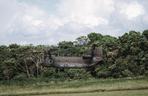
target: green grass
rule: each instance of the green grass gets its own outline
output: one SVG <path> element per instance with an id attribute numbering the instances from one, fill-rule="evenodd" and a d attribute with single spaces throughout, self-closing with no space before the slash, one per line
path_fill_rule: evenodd
<path id="1" fill-rule="evenodd" d="M 95 96 L 99 96 L 97 95 L 104 96 L 140 96 L 148 96 L 148 78 L 136 78 L 134 79 L 126 78 L 124 79 L 95 79 L 81 80 L 63 81 L 51 81 L 45 82 L 39 81 L 41 82 L 36 82 L 21 84 L 20 82 L 18 83 L 12 83 L 6 84 L 0 83 L 0 95 L 11 96 L 18 96 L 23 95 L 27 96 L 33 95 L 37 95 L 54 96 L 58 96 L 56 95 L 60 94 L 60 96 L 76 96 L 74 95 L 81 96 L 91 96 L 89 95 Z M 29 80 L 28 82 L 30 82 Z M 109 95 L 110 94 L 112 95 Z M 140 95 L 137 95 L 138 94 Z"/>
<path id="2" fill-rule="evenodd" d="M 142 90 L 138 91 L 137 90 L 135 91 L 122 91 L 108 92 L 101 92 L 87 93 L 80 93 L 66 94 L 60 94 L 60 96 L 148 96 L 148 90 L 144 90 L 140 91 Z M 41 96 L 59 96 L 59 94 L 48 94 L 46 95 L 38 95 Z"/>

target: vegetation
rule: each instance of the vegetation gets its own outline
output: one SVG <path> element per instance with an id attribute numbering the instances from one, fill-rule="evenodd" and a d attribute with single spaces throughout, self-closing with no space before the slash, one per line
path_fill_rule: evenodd
<path id="1" fill-rule="evenodd" d="M 111 77 L 115 78 L 126 77 L 131 77 L 143 75 L 148 75 L 148 30 L 146 30 L 142 32 L 129 31 L 131 32 L 126 33 L 118 38 L 107 35 L 103 35 L 98 33 L 93 32 L 89 34 L 86 36 L 82 36 L 78 37 L 75 41 L 71 42 L 72 41 L 66 41 L 58 42 L 60 43 L 56 46 L 49 46 L 41 45 L 35 46 L 31 45 L 27 45 L 21 46 L 23 45 L 12 44 L 8 46 L 2 45 L 0 47 L 0 80 L 24 80 L 27 78 L 48 78 L 49 80 L 53 80 L 57 79 L 62 80 L 81 79 L 92 78 L 90 74 L 89 74 L 83 69 L 67 69 L 63 72 L 55 72 L 55 68 L 52 68 L 44 67 L 41 63 L 43 59 L 44 50 L 50 49 L 51 50 L 53 55 L 58 56 L 82 56 L 90 47 L 94 43 L 103 48 L 103 54 L 104 62 L 97 69 L 97 74 L 99 78 L 106 78 Z"/>
<path id="2" fill-rule="evenodd" d="M 22 96 L 39 95 L 44 96 L 55 96 L 59 95 L 66 96 L 72 96 L 76 95 L 81 96 L 87 96 L 91 95 L 96 96 L 100 95 L 101 96 L 109 96 L 107 95 L 114 96 L 140 96 L 147 96 L 148 94 L 148 78 L 138 77 L 140 78 L 133 78 L 115 79 L 92 79 L 84 80 L 86 79 L 81 80 L 63 81 L 64 82 L 58 81 L 45 80 L 47 81 L 43 80 L 39 81 L 40 80 L 35 81 L 36 80 L 36 78 L 33 83 L 29 83 L 33 81 L 31 80 L 22 85 L 22 83 L 20 84 L 21 81 L 15 82 L 15 85 L 11 80 L 8 85 L 5 83 L 1 84 L 0 89 L 0 96 Z"/>

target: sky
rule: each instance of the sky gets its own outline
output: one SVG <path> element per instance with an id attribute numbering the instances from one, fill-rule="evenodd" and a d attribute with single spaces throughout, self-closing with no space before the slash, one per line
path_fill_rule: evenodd
<path id="1" fill-rule="evenodd" d="M 142 32 L 143 30 L 148 29 L 148 0 L 0 0 L 0 45 L 6 45 L 10 44 L 15 43 L 23 45 L 25 44 L 44 45 L 54 45 L 61 41 L 72 41 L 81 36 L 86 35 L 92 32 L 96 32 L 105 35 L 109 35 L 118 37 L 122 35 L 126 32 L 133 30 Z"/>

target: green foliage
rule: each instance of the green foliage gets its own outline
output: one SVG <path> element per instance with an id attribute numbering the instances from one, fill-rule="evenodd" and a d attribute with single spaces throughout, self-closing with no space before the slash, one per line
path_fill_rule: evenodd
<path id="1" fill-rule="evenodd" d="M 143 33 L 143 34 L 148 40 L 148 30 L 144 30 Z"/>
<path id="2" fill-rule="evenodd" d="M 98 33 L 93 32 L 87 35 L 90 41 L 90 43 L 94 43 L 96 41 L 100 41 L 101 40 L 103 36 L 102 35 Z"/>
<path id="3" fill-rule="evenodd" d="M 75 42 L 75 45 L 80 45 L 84 46 L 88 44 L 89 40 L 90 39 L 86 36 L 81 36 L 77 38 Z"/>
<path id="4" fill-rule="evenodd" d="M 81 36 L 77 38 L 74 42 L 69 41 L 65 41 L 59 42 L 60 43 L 56 46 L 52 46 L 38 45 L 39 46 L 27 45 L 23 46 L 15 44 L 12 44 L 8 46 L 2 45 L 0 47 L 0 80 L 4 80 L 5 79 L 10 80 L 17 79 L 34 78 L 42 78 L 57 79 L 64 80 L 87 78 L 91 78 L 90 74 L 81 69 L 67 69 L 63 72 L 57 72 L 56 74 L 55 68 L 50 68 L 42 66 L 41 62 L 43 58 L 44 53 L 43 55 L 44 50 L 46 50 L 50 49 L 52 54 L 52 55 L 59 56 L 80 56 L 84 55 L 87 51 L 94 43 L 103 48 L 103 64 L 99 66 L 96 70 L 97 73 L 100 78 L 115 77 L 113 78 L 128 77 L 143 75 L 147 75 L 148 73 L 148 30 L 144 30 L 143 33 L 132 31 L 129 32 L 124 34 L 118 38 L 112 36 L 99 34 L 94 32 L 91 33 L 86 36 Z"/>

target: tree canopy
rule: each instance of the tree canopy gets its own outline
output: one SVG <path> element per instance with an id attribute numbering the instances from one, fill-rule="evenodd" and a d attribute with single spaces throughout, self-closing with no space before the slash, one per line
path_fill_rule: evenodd
<path id="1" fill-rule="evenodd" d="M 115 37 L 108 35 L 103 35 L 99 33 L 93 32 L 89 34 L 86 36 L 82 36 L 78 37 L 75 41 L 63 41 L 59 42 L 57 46 L 51 45 L 53 46 L 41 45 L 36 46 L 30 45 L 24 45 L 12 44 L 8 46 L 2 45 L 0 47 L 0 80 L 4 80 L 6 79 L 8 80 L 20 78 L 42 77 L 58 78 L 56 77 L 63 78 L 84 78 L 89 77 L 88 75 L 84 75 L 84 71 L 77 70 L 78 72 L 74 70 L 67 70 L 67 72 L 58 74 L 53 72 L 54 68 L 47 68 L 43 67 L 40 63 L 42 62 L 43 58 L 44 51 L 50 49 L 52 54 L 52 55 L 59 56 L 81 56 L 89 49 L 92 44 L 97 44 L 97 45 L 102 47 L 103 51 L 103 64 L 97 69 L 97 73 L 100 78 L 113 77 L 117 78 L 121 77 L 134 76 L 144 75 L 148 75 L 148 30 L 144 30 L 143 32 L 129 31 L 131 32 L 126 33 L 119 37 Z"/>

